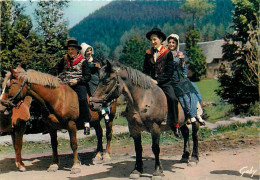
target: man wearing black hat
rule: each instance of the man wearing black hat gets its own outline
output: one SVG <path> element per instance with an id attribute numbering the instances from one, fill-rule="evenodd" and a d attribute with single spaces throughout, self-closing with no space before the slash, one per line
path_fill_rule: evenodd
<path id="1" fill-rule="evenodd" d="M 61 61 L 52 69 L 55 70 L 58 75 L 58 77 L 66 83 L 77 93 L 79 101 L 79 108 L 80 114 L 79 119 L 76 123 L 79 129 L 80 128 L 84 127 L 84 134 L 90 134 L 90 127 L 89 122 L 91 118 L 89 107 L 86 97 L 87 93 L 87 89 L 86 86 L 88 82 L 91 78 L 91 76 L 88 64 L 84 57 L 84 56 L 81 55 L 80 51 L 82 48 L 78 45 L 78 41 L 75 39 L 69 39 L 65 48 L 68 52 Z"/>
<path id="2" fill-rule="evenodd" d="M 179 137 L 179 133 L 178 130 L 179 126 L 178 121 L 178 100 L 175 95 L 174 90 L 171 84 L 170 80 L 172 76 L 173 72 L 173 58 L 172 54 L 169 49 L 163 46 L 162 42 L 166 40 L 166 35 L 158 28 L 154 28 L 146 34 L 146 38 L 151 41 L 152 48 L 147 50 L 146 49 L 146 53 L 143 68 L 143 72 L 153 78 L 154 83 L 158 85 L 164 92 L 167 98 L 168 110 L 168 114 L 167 123 L 173 130 L 176 137 Z"/>

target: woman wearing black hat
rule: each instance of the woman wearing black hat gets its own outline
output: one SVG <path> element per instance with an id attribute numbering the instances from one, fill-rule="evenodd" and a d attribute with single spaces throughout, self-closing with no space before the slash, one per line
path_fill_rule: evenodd
<path id="1" fill-rule="evenodd" d="M 167 123 L 173 130 L 176 137 L 179 137 L 179 133 L 178 130 L 179 126 L 178 121 L 178 100 L 175 95 L 174 90 L 171 84 L 171 79 L 173 72 L 173 58 L 172 54 L 169 49 L 163 46 L 162 43 L 166 39 L 166 35 L 158 28 L 154 28 L 146 34 L 146 38 L 151 41 L 152 48 L 147 50 L 146 52 L 143 69 L 144 73 L 152 77 L 153 81 L 163 90 L 166 95 L 167 99 L 168 107 L 168 114 Z"/>
<path id="2" fill-rule="evenodd" d="M 64 57 L 53 69 L 57 73 L 58 77 L 66 83 L 77 93 L 79 101 L 79 108 L 80 114 L 79 119 L 77 122 L 78 128 L 84 128 L 84 134 L 88 134 L 90 133 L 90 129 L 89 122 L 91 118 L 91 116 L 89 110 L 89 106 L 86 97 L 87 93 L 87 89 L 86 86 L 88 82 L 91 78 L 91 76 L 88 64 L 84 57 L 84 56 L 81 55 L 80 51 L 82 48 L 78 45 L 78 41 L 75 39 L 69 39 L 67 42 L 67 46 L 65 46 L 67 53 Z"/>

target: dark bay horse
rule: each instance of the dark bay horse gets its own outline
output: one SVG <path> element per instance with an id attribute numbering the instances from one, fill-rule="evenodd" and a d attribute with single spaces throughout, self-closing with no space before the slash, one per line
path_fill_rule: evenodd
<path id="1" fill-rule="evenodd" d="M 3 85 L 3 92 L 0 98 L 0 131 L 7 131 L 11 132 L 14 147 L 16 155 L 16 165 L 20 171 L 25 171 L 24 163 L 22 161 L 21 153 L 22 143 L 22 139 L 25 129 L 25 123 L 30 118 L 30 114 L 29 110 L 32 98 L 36 99 L 41 105 L 45 116 L 47 117 L 45 121 L 46 124 L 51 137 L 52 153 L 52 162 L 47 171 L 58 171 L 58 162 L 59 164 L 57 145 L 58 145 L 57 138 L 57 129 L 67 129 L 70 136 L 70 144 L 73 151 L 74 163 L 70 173 L 80 173 L 80 163 L 77 151 L 77 129 L 75 121 L 76 121 L 79 115 L 78 100 L 77 94 L 67 85 L 62 82 L 57 78 L 51 75 L 31 70 L 26 71 L 19 66 L 14 71 L 11 67 L 11 72 L 6 75 Z M 102 117 L 99 112 L 90 111 L 92 116 L 90 123 L 96 132 L 98 141 L 97 148 L 97 156 L 100 158 L 103 148 L 102 141 L 103 131 L 100 124 Z M 107 134 L 107 144 L 105 157 L 110 158 L 110 142 L 112 138 L 112 124 L 116 109 L 116 101 L 111 105 L 111 110 L 109 116 L 109 121 L 106 121 Z M 8 112 L 12 110 L 12 114 Z"/>
<path id="2" fill-rule="evenodd" d="M 94 109 L 99 109 L 102 105 L 102 104 L 110 101 L 118 97 L 123 93 L 127 100 L 127 108 L 126 116 L 128 123 L 130 134 L 134 141 L 136 156 L 136 161 L 134 169 L 130 175 L 130 178 L 138 178 L 143 171 L 142 152 L 141 131 L 147 131 L 151 133 L 152 139 L 152 148 L 155 158 L 155 168 L 153 176 L 163 176 L 163 172 L 162 165 L 159 158 L 160 150 L 159 142 L 162 128 L 162 124 L 167 118 L 167 103 L 166 96 L 160 88 L 152 82 L 151 78 L 136 70 L 122 65 L 121 64 L 107 61 L 107 65 L 102 68 L 100 74 L 100 81 L 97 88 L 90 101 L 90 106 Z M 184 138 L 184 152 L 181 160 L 187 162 L 194 160 L 194 161 L 199 162 L 198 143 L 198 136 L 199 124 L 196 122 L 192 125 L 193 151 L 190 159 L 189 134 L 189 130 L 187 126 L 184 122 L 184 114 L 180 114 L 181 131 Z M 184 112 L 180 110 L 180 112 Z"/>

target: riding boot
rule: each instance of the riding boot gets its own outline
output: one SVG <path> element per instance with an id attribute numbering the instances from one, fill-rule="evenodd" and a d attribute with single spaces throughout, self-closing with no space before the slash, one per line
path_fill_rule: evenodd
<path id="1" fill-rule="evenodd" d="M 89 135 L 90 133 L 90 126 L 89 122 L 85 122 L 84 125 L 84 135 Z"/>
<path id="2" fill-rule="evenodd" d="M 177 123 L 172 126 L 171 127 L 172 130 L 175 136 L 175 137 L 180 138 L 179 124 L 180 123 Z"/>

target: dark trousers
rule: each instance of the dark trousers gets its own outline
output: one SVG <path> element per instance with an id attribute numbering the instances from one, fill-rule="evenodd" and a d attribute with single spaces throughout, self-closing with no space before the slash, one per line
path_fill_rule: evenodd
<path id="1" fill-rule="evenodd" d="M 158 86 L 162 89 L 166 96 L 167 100 L 168 107 L 168 111 L 167 124 L 170 125 L 176 124 L 178 121 L 178 100 L 174 92 L 174 90 L 171 84 L 170 83 L 166 83 Z"/>
<path id="2" fill-rule="evenodd" d="M 79 102 L 79 110 L 80 114 L 79 117 L 78 122 L 80 125 L 80 126 L 84 124 L 85 122 L 89 122 L 91 118 L 90 112 L 89 110 L 89 106 L 87 100 L 87 90 L 86 86 L 80 85 L 76 85 L 71 88 L 77 93 Z"/>

